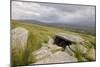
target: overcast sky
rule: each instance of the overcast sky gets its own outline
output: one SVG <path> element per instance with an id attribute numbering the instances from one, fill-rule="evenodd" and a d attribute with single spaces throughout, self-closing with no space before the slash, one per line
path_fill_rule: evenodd
<path id="1" fill-rule="evenodd" d="M 49 23 L 55 23 L 53 22 L 58 23 L 58 22 L 61 23 L 59 22 L 64 23 L 71 23 L 80 22 L 84 23 L 82 22 L 87 23 L 95 23 L 95 7 L 93 6 L 88 6 L 76 5 L 60 4 L 45 3 L 29 2 L 23 2 L 13 1 L 12 4 L 12 19 L 23 20 L 36 20 Z"/>

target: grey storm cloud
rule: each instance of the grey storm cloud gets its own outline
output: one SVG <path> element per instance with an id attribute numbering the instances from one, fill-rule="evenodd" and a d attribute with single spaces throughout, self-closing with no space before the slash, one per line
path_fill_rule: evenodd
<path id="1" fill-rule="evenodd" d="M 76 22 L 91 22 L 89 23 L 95 22 L 95 7 L 93 6 L 88 6 L 78 5 L 62 4 L 45 3 L 33 2 L 24 2 L 16 1 L 12 1 L 12 19 L 22 20 L 26 19 L 24 20 L 28 19 L 26 20 L 37 20 L 47 22 L 56 22 L 54 23 L 61 22 L 67 23 L 71 22 L 69 23 L 73 22 L 71 23 Z"/>

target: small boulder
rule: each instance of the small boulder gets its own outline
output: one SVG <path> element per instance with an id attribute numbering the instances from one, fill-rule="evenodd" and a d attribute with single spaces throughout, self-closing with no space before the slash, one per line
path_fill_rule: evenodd
<path id="1" fill-rule="evenodd" d="M 32 53 L 33 56 L 36 56 L 36 60 L 38 60 L 42 59 L 47 56 L 51 55 L 51 54 L 50 50 L 46 47 L 41 47 L 40 49 Z"/>

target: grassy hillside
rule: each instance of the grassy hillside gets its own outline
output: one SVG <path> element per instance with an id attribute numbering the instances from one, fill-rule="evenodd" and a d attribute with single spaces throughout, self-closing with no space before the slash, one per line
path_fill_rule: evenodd
<path id="1" fill-rule="evenodd" d="M 23 65 L 27 65 L 35 62 L 36 60 L 35 59 L 35 55 L 33 59 L 32 57 L 32 61 L 30 60 L 29 59 L 30 54 L 34 51 L 40 48 L 41 47 L 41 43 L 46 42 L 44 43 L 48 42 L 48 36 L 54 37 L 55 33 L 59 33 L 60 32 L 70 34 L 77 35 L 85 39 L 85 45 L 86 43 L 85 47 L 90 48 L 88 49 L 95 48 L 95 37 L 91 35 L 82 34 L 74 32 L 67 31 L 62 29 L 59 29 L 51 27 L 43 26 L 35 24 L 28 23 L 24 23 L 19 21 L 16 21 L 12 20 L 11 25 L 11 30 L 18 27 L 22 27 L 28 30 L 29 31 L 29 35 L 28 38 L 26 51 L 24 55 L 23 54 L 24 59 L 19 62 L 18 58 L 21 58 L 19 57 L 15 58 L 12 53 L 12 64 Z M 76 54 L 76 57 L 80 60 L 82 60 L 82 57 L 84 57 L 89 60 L 93 60 L 85 55 L 80 54 L 77 50 Z"/>

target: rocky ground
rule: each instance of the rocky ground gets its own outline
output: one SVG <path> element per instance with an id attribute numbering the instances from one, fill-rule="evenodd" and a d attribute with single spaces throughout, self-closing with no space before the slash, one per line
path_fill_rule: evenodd
<path id="1" fill-rule="evenodd" d="M 47 44 L 43 43 L 41 48 L 38 50 L 32 53 L 34 54 L 31 55 L 36 55 L 36 57 L 37 61 L 33 64 L 40 64 L 53 63 L 58 63 L 71 62 L 77 62 L 78 61 L 76 57 L 75 59 L 75 57 L 70 55 L 67 51 L 68 51 L 66 47 L 66 50 L 64 51 L 62 51 L 62 48 L 58 46 L 53 44 L 53 39 L 51 38 L 49 38 L 49 40 Z"/>
<path id="2" fill-rule="evenodd" d="M 48 38 L 48 42 L 46 43 L 42 43 L 41 42 L 42 46 L 41 48 L 37 50 L 32 52 L 28 57 L 28 60 L 32 60 L 31 61 L 33 60 L 31 59 L 35 57 L 36 61 L 33 63 L 31 63 L 31 65 L 34 64 L 42 64 L 53 63 L 57 63 L 72 62 L 78 62 L 80 58 L 82 62 L 83 61 L 87 61 L 93 59 L 91 60 L 95 60 L 95 49 L 93 48 L 89 48 L 89 49 L 85 46 L 84 45 L 84 39 L 81 38 L 81 37 L 73 35 L 66 36 L 68 36 L 67 38 L 69 37 L 70 36 L 70 39 L 72 40 L 79 41 L 75 44 L 72 44 L 69 49 L 69 47 L 66 47 L 65 51 L 62 51 L 62 47 L 60 47 L 55 44 L 52 43 L 54 42 L 53 37 L 52 39 L 49 35 Z M 11 31 L 12 37 L 12 51 L 13 59 L 16 60 L 17 63 L 19 60 L 23 62 L 23 59 L 25 59 L 23 56 L 25 55 L 25 51 L 27 47 L 28 31 L 26 29 L 20 27 L 16 28 Z M 71 38 L 72 36 L 75 38 Z M 80 42 L 82 43 L 79 43 Z"/>

